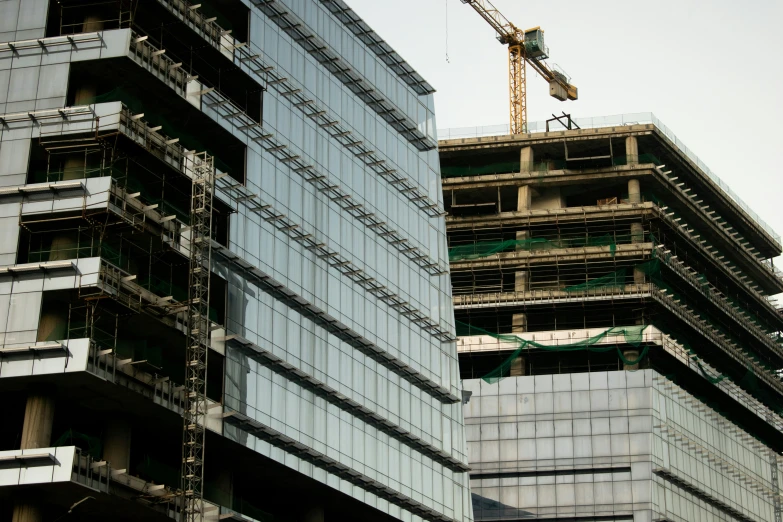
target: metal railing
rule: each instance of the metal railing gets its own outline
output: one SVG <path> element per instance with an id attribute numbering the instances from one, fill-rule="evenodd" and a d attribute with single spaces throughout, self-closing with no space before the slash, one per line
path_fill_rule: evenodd
<path id="1" fill-rule="evenodd" d="M 729 379 L 723 379 L 714 384 L 728 395 L 778 430 L 783 434 L 783 417 L 773 411 Z M 699 361 L 680 344 L 669 335 L 659 332 L 660 343 L 665 351 L 696 372 L 702 374 L 706 372 L 715 376 L 721 375 L 716 369 L 699 358 Z"/>
<path id="2" fill-rule="evenodd" d="M 141 383 L 146 385 L 148 391 L 141 394 L 150 398 L 157 404 L 177 413 L 181 414 L 185 407 L 186 395 L 184 391 L 184 386 L 173 383 L 167 375 L 143 372 L 128 364 L 130 361 L 121 359 L 114 348 L 104 348 L 94 340 L 91 339 L 87 365 L 88 371 L 114 384 L 121 385 L 125 384 L 123 377 L 133 379 L 135 383 Z M 132 390 L 139 392 L 139 388 L 133 385 Z"/>
<path id="3" fill-rule="evenodd" d="M 655 203 L 654 210 L 660 219 L 666 223 L 672 230 L 679 231 L 682 236 L 689 240 L 691 244 L 708 257 L 718 266 L 723 268 L 726 274 L 733 278 L 740 287 L 744 288 L 747 292 L 755 297 L 757 301 L 774 314 L 778 313 L 778 309 L 763 295 L 755 288 L 742 280 L 742 274 L 731 266 L 726 258 L 715 248 L 704 240 L 699 239 L 699 234 L 686 223 L 679 218 L 674 217 L 674 213 L 666 214 L 667 207 L 661 207 Z M 778 279 L 783 281 L 783 274 L 776 268 L 770 272 Z M 763 268 L 769 270 L 769 265 L 761 264 Z"/>
<path id="4" fill-rule="evenodd" d="M 632 284 L 613 286 L 598 287 L 568 292 L 562 289 L 551 289 L 463 295 L 454 295 L 453 300 L 455 309 L 477 307 L 507 306 L 514 303 L 535 304 L 539 302 L 555 300 L 559 302 L 579 301 L 603 299 L 630 298 L 644 297 L 649 296 L 653 289 L 654 285 L 650 283 Z"/>
<path id="5" fill-rule="evenodd" d="M 651 297 L 693 328 L 697 332 L 721 349 L 738 363 L 746 367 L 769 386 L 778 393 L 783 394 L 783 381 L 776 375 L 751 358 L 727 336 L 703 319 L 687 305 L 681 302 L 676 296 L 662 288 L 652 285 L 655 289 Z"/>
<path id="6" fill-rule="evenodd" d="M 681 262 L 664 253 L 664 249 L 660 247 L 655 247 L 657 258 L 662 260 L 665 265 L 686 281 L 695 289 L 719 308 L 728 316 L 750 333 L 758 340 L 777 355 L 783 358 L 783 348 L 772 337 L 772 332 L 767 331 L 755 323 L 751 321 L 747 314 L 728 301 L 724 295 L 714 286 L 705 279 L 699 278 L 697 274 Z"/>
<path id="7" fill-rule="evenodd" d="M 235 45 L 235 39 L 230 35 L 230 31 L 225 30 L 215 22 L 215 19 L 204 16 L 198 8 L 200 4 L 196 5 L 190 3 L 183 0 L 158 0 L 158 2 L 168 9 L 170 12 L 179 18 L 218 50 L 222 52 L 233 52 Z"/>
<path id="8" fill-rule="evenodd" d="M 103 493 L 110 494 L 116 491 L 116 485 L 127 487 L 137 492 L 133 496 L 134 500 L 142 501 L 151 508 L 177 520 L 181 509 L 181 498 L 179 492 L 161 484 L 156 484 L 137 477 L 128 476 L 127 470 L 113 469 L 110 462 L 96 459 L 77 447 L 75 452 L 71 477 L 72 481 Z"/>

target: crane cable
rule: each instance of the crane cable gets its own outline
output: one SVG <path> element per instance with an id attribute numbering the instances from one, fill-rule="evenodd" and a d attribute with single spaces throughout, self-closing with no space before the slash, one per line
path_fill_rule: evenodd
<path id="1" fill-rule="evenodd" d="M 448 6 L 449 0 L 445 0 L 446 8 L 445 24 L 446 26 L 445 30 L 446 34 L 446 46 L 445 44 L 446 49 L 445 53 L 446 63 L 450 63 L 450 60 L 448 52 Z"/>

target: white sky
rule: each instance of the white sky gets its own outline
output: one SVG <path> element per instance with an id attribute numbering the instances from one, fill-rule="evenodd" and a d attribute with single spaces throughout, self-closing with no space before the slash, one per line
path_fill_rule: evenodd
<path id="1" fill-rule="evenodd" d="M 549 97 L 547 82 L 528 71 L 528 121 L 540 121 L 564 111 L 578 118 L 636 112 L 652 112 L 779 233 L 783 234 L 783 184 L 780 167 L 783 160 L 783 0 L 659 0 L 651 3 L 628 0 L 574 0 L 548 1 L 490 0 L 512 23 L 524 29 L 541 25 L 550 51 L 550 63 L 560 64 L 580 90 L 578 102 L 561 102 Z M 494 31 L 473 9 L 457 0 L 345 0 L 436 89 L 435 99 L 438 128 L 507 124 L 508 117 L 507 51 L 494 37 Z M 780 257 L 775 264 L 783 267 Z"/>

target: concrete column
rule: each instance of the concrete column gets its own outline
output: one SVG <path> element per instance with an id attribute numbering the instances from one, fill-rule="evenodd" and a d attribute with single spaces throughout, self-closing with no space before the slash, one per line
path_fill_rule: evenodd
<path id="1" fill-rule="evenodd" d="M 519 355 L 513 360 L 509 369 L 509 376 L 522 376 L 526 375 L 525 357 Z"/>
<path id="2" fill-rule="evenodd" d="M 515 286 L 514 288 L 515 292 L 526 292 L 530 290 L 530 272 L 526 270 L 519 270 L 515 272 Z"/>
<path id="3" fill-rule="evenodd" d="M 74 154 L 66 158 L 63 165 L 63 169 L 62 180 L 68 180 L 82 179 L 86 177 L 85 170 L 85 158 L 83 154 Z M 82 101 L 78 101 L 79 93 L 77 91 L 77 99 L 74 105 L 82 105 L 91 102 L 94 98 L 94 89 L 91 94 L 87 93 Z"/>
<path id="4" fill-rule="evenodd" d="M 106 460 L 114 470 L 125 469 L 129 469 L 130 459 L 131 425 L 130 421 L 126 418 L 118 416 L 112 416 L 107 419 L 105 431 L 103 439 L 103 460 Z"/>
<path id="5" fill-rule="evenodd" d="M 30 449 L 45 448 L 50 446 L 55 407 L 53 395 L 38 393 L 28 395 L 24 418 L 21 445 L 21 449 Z"/>
<path id="6" fill-rule="evenodd" d="M 631 223 L 631 229 L 630 227 L 631 237 L 631 243 L 644 243 L 644 229 L 642 223 L 638 222 L 633 222 L 635 223 Z"/>
<path id="7" fill-rule="evenodd" d="M 623 356 L 628 360 L 634 361 L 638 359 L 640 353 L 638 349 L 624 349 L 623 352 Z M 639 363 L 631 365 L 623 363 L 623 370 L 639 370 Z"/>
<path id="8" fill-rule="evenodd" d="M 528 146 L 521 149 L 520 156 L 520 172 L 530 172 L 533 170 L 534 158 L 533 148 Z"/>
<path id="9" fill-rule="evenodd" d="M 41 342 L 54 341 L 68 338 L 67 325 L 68 325 L 67 312 L 67 308 L 64 310 L 43 310 L 40 317 L 36 341 Z"/>
<path id="10" fill-rule="evenodd" d="M 518 194 L 517 211 L 522 211 L 529 210 L 531 206 L 532 194 L 530 185 L 518 186 Z"/>
<path id="11" fill-rule="evenodd" d="M 51 244 L 51 251 L 49 257 L 49 261 L 73 259 L 77 257 L 77 248 L 78 244 L 76 239 L 71 235 L 67 233 L 64 233 L 53 236 Z M 67 179 L 75 179 L 73 178 L 64 178 Z"/>
<path id="12" fill-rule="evenodd" d="M 638 179 L 630 179 L 628 182 L 628 187 L 629 203 L 641 203 L 641 196 L 640 183 Z"/>
<path id="13" fill-rule="evenodd" d="M 18 502 L 14 507 L 11 522 L 43 522 L 43 512 L 39 506 L 29 503 Z"/>
<path id="14" fill-rule="evenodd" d="M 626 159 L 627 165 L 634 165 L 638 164 L 639 160 L 638 143 L 636 137 L 631 136 L 626 138 Z"/>
<path id="15" fill-rule="evenodd" d="M 528 327 L 527 319 L 527 315 L 524 313 L 517 313 L 512 315 L 512 333 L 523 333 L 527 331 L 527 325 Z"/>
<path id="16" fill-rule="evenodd" d="M 94 85 L 88 84 L 87 85 L 83 85 L 77 88 L 74 98 L 74 105 L 82 105 L 94 103 L 97 91 Z"/>
<path id="17" fill-rule="evenodd" d="M 325 517 L 324 508 L 321 506 L 317 506 L 309 509 L 306 513 L 303 518 L 303 522 L 325 522 Z"/>
<path id="18" fill-rule="evenodd" d="M 52 395 L 41 393 L 29 395 L 27 399 L 22 432 L 21 449 L 34 449 L 50 447 L 51 437 L 54 414 L 54 399 Z M 14 507 L 11 522 L 43 522 L 43 511 L 37 504 L 21 500 Z"/>
<path id="19" fill-rule="evenodd" d="M 96 88 L 92 85 L 82 85 L 76 90 L 74 104 L 76 105 L 80 105 L 92 103 L 96 95 Z M 104 26 L 103 20 L 98 15 L 89 15 L 84 18 L 82 32 L 93 32 L 102 31 Z"/>
<path id="20" fill-rule="evenodd" d="M 216 503 L 227 508 L 232 509 L 233 507 L 233 474 L 230 468 L 221 468 L 215 477 L 215 487 L 213 491 L 216 496 L 214 500 Z"/>
<path id="21" fill-rule="evenodd" d="M 530 288 L 530 272 L 527 270 L 520 270 L 515 273 L 515 291 L 520 292 L 528 291 Z M 529 239 L 529 231 L 516 231 L 516 241 L 524 241 Z M 522 250 L 526 249 L 526 245 L 517 245 L 516 250 Z"/>
<path id="22" fill-rule="evenodd" d="M 83 32 L 95 32 L 103 30 L 104 26 L 104 22 L 99 16 L 93 15 L 89 15 L 85 17 L 83 25 Z"/>
<path id="23" fill-rule="evenodd" d="M 640 285 L 645 283 L 646 275 L 644 272 L 639 269 L 635 267 L 634 266 L 633 276 L 633 280 L 635 285 Z"/>

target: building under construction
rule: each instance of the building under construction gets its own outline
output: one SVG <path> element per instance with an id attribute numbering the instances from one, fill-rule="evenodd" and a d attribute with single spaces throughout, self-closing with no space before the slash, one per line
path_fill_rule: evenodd
<path id="1" fill-rule="evenodd" d="M 573 121 L 567 115 L 535 126 L 526 134 L 473 137 L 450 136 L 439 142 L 461 375 L 466 390 L 473 393 L 464 409 L 475 520 L 642 521 L 781 521 L 780 453 L 783 448 L 782 314 L 770 296 L 783 291 L 783 275 L 771 263 L 781 252 L 781 240 L 665 127 L 649 113 L 623 117 Z"/>
<path id="2" fill-rule="evenodd" d="M 75 521 L 410 521 L 472 521 L 450 287 L 431 86 L 341 0 L 4 0 L 0 2 L 0 382 L 0 520 L 22 522 Z"/>

